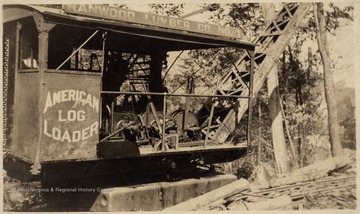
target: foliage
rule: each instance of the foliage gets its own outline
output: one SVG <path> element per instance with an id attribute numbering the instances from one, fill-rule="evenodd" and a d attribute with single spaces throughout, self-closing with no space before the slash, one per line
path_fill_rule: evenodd
<path id="1" fill-rule="evenodd" d="M 329 3 L 327 6 L 327 10 L 325 11 L 326 27 L 327 32 L 332 33 L 330 34 L 334 35 L 337 33 L 335 32 L 340 26 L 340 21 L 343 20 L 347 20 L 352 21 L 354 20 L 353 16 L 354 8 L 353 6 L 347 6 L 342 9 L 340 7 L 333 3 Z M 316 26 L 312 11 L 310 11 L 306 18 L 307 18 L 308 21 L 306 25 L 301 27 L 301 31 L 306 35 L 313 40 L 315 39 L 316 33 Z"/>
<path id="2" fill-rule="evenodd" d="M 223 4 L 219 5 L 218 9 L 214 11 L 212 16 L 209 19 L 216 23 L 221 23 L 226 26 L 234 27 L 242 29 L 246 35 L 250 36 L 257 35 L 261 30 L 264 24 L 264 20 L 262 16 L 262 9 L 259 3 L 235 3 L 231 4 Z"/>
<path id="3" fill-rule="evenodd" d="M 183 12 L 184 4 L 177 4 L 170 3 L 166 4 L 149 4 L 150 8 L 152 8 L 152 11 L 157 14 L 162 15 L 172 16 L 179 17 Z"/>
<path id="4" fill-rule="evenodd" d="M 340 19 L 346 19 L 351 21 L 355 20 L 353 19 L 353 15 L 354 7 L 352 6 L 348 6 L 346 7 L 342 10 L 337 6 L 333 3 L 329 3 L 330 11 L 326 11 L 326 27 L 327 31 L 331 33 L 331 34 L 335 34 L 335 30 L 337 30 L 340 26 Z"/>

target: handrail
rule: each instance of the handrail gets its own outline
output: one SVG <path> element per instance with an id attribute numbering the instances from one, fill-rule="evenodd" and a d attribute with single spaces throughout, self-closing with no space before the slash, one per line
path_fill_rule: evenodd
<path id="1" fill-rule="evenodd" d="M 186 94 L 188 93 L 181 94 L 162 92 L 131 92 L 113 91 L 101 91 L 101 94 L 106 94 L 131 95 L 145 95 L 164 96 L 173 96 L 192 97 L 204 97 L 223 98 L 238 98 L 249 99 L 249 97 L 248 96 L 230 95 L 213 95 L 215 94 L 208 95 L 200 94 L 202 95 L 196 94 Z"/>

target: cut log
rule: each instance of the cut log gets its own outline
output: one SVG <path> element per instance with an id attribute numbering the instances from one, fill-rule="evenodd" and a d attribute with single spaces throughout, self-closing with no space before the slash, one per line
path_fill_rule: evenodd
<path id="1" fill-rule="evenodd" d="M 249 183 L 248 181 L 244 179 L 240 179 L 229 184 L 214 190 L 198 197 L 189 200 L 178 204 L 174 206 L 164 209 L 164 211 L 188 211 L 197 210 L 220 199 L 228 197 L 246 190 L 249 189 Z"/>
<path id="2" fill-rule="evenodd" d="M 328 176 L 328 174 L 337 169 L 339 169 L 351 164 L 351 160 L 349 158 L 345 157 L 333 157 L 335 158 L 328 159 L 324 161 L 307 166 L 296 170 L 289 174 L 287 174 L 271 179 L 269 183 L 270 187 L 276 187 L 284 185 L 293 184 L 295 183 L 311 181 Z"/>
<path id="3" fill-rule="evenodd" d="M 291 198 L 287 195 L 283 195 L 281 196 L 276 198 L 270 199 L 267 200 L 254 203 L 250 203 L 241 201 L 236 202 L 228 206 L 228 210 L 274 210 L 289 206 L 292 202 Z"/>

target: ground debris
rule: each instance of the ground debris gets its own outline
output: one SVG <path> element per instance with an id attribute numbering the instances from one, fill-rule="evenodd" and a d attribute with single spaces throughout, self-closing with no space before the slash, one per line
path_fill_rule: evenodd
<path id="1" fill-rule="evenodd" d="M 7 176 L 5 171 L 3 172 L 4 178 L 4 186 L 3 190 L 4 198 L 4 205 L 3 207 L 4 211 L 29 211 L 44 210 L 44 207 L 46 207 L 46 203 L 40 193 L 40 182 L 32 182 L 22 183 L 19 181 L 11 178 Z"/>
<path id="2" fill-rule="evenodd" d="M 205 206 L 201 210 L 221 211 L 226 210 L 232 211 L 235 210 L 304 210 L 327 209 L 356 209 L 356 173 L 354 161 L 348 158 L 331 158 L 331 159 L 297 170 L 294 174 L 282 175 L 276 178 L 282 178 L 281 182 L 277 181 L 271 176 L 267 182 L 260 184 L 258 179 L 250 185 L 250 189 L 217 201 L 211 205 Z M 291 181 L 286 181 L 286 178 L 291 178 Z M 301 178 L 296 178 L 296 176 L 304 176 Z"/>
<path id="3" fill-rule="evenodd" d="M 344 190 L 338 193 L 334 194 L 333 193 L 327 194 L 320 194 L 316 195 L 316 198 L 305 197 L 304 200 L 304 209 L 310 209 L 308 210 L 319 209 L 355 209 L 356 207 L 356 198 L 352 197 L 347 196 L 349 195 L 344 194 Z"/>

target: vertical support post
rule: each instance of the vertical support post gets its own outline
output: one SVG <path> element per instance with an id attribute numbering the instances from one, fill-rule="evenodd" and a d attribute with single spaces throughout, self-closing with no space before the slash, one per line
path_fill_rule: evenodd
<path id="1" fill-rule="evenodd" d="M 16 50 L 15 61 L 15 78 L 16 80 L 16 75 L 20 67 L 20 63 L 19 63 L 22 58 L 22 51 L 19 49 L 21 48 L 20 41 L 21 43 L 20 37 L 20 33 L 22 26 L 22 24 L 18 22 L 16 24 L 16 45 L 15 52 Z"/>
<path id="2" fill-rule="evenodd" d="M 204 143 L 204 149 L 207 146 L 209 134 L 210 132 L 211 124 L 213 117 L 215 105 L 215 102 L 212 103 L 212 104 L 210 113 L 209 118 L 207 130 Z"/>
<path id="3" fill-rule="evenodd" d="M 163 117 L 162 132 L 162 151 L 165 151 L 165 131 L 166 125 L 165 127 L 166 123 L 166 105 L 167 97 L 167 93 L 164 93 L 163 98 Z"/>
<path id="4" fill-rule="evenodd" d="M 111 113 L 110 117 L 111 115 L 110 121 L 111 119 L 110 130 L 111 128 L 111 133 L 113 133 L 115 131 L 114 126 L 115 128 L 114 121 L 114 101 L 112 101 L 111 104 Z"/>
<path id="5" fill-rule="evenodd" d="M 21 53 L 20 48 L 21 50 L 20 39 L 20 32 L 22 27 L 21 23 L 17 22 L 16 27 L 16 33 L 15 54 L 14 81 L 15 86 L 14 87 L 14 102 L 13 104 L 16 108 L 18 101 L 18 91 L 16 90 L 16 86 L 19 85 L 18 71 L 19 71 L 21 64 L 20 62 L 21 58 Z M 13 123 L 16 124 L 17 124 L 19 117 L 15 116 L 14 115 L 14 119 Z M 13 128 L 13 132 L 16 134 L 18 130 L 17 126 L 14 126 Z M 15 115 L 15 110 L 14 113 Z"/>
<path id="6" fill-rule="evenodd" d="M 247 134 L 247 146 L 250 147 L 251 147 L 251 138 L 252 120 L 252 109 L 253 91 L 253 85 L 254 67 L 254 63 L 255 51 L 248 51 L 248 52 L 250 56 L 250 79 L 249 90 L 248 109 L 248 115 Z"/>
<path id="7" fill-rule="evenodd" d="M 103 59 L 101 67 L 101 71 L 100 88 L 100 103 L 99 110 L 100 108 L 99 119 L 99 127 L 102 128 L 102 110 L 103 112 L 102 105 L 103 101 L 102 97 L 103 97 L 101 92 L 103 89 L 103 79 L 105 63 L 106 55 L 105 51 L 106 45 L 106 36 L 107 32 L 104 32 L 102 35 L 103 42 L 102 45 L 102 51 Z M 78 55 L 77 53 L 77 57 L 78 59 Z M 76 66 L 78 65 L 77 63 Z"/>
<path id="8" fill-rule="evenodd" d="M 75 69 L 79 69 L 79 65 L 78 67 L 79 61 L 79 53 L 76 53 L 75 58 Z"/>
<path id="9" fill-rule="evenodd" d="M 49 31 L 56 25 L 52 24 L 46 23 L 43 17 L 36 12 L 34 15 L 34 20 L 35 20 L 38 32 L 38 59 L 39 81 L 39 95 L 38 99 L 39 111 L 39 127 L 38 144 L 37 146 L 35 160 L 31 170 L 31 174 L 36 174 L 40 173 L 41 163 L 40 165 L 41 159 L 41 146 L 43 130 L 44 116 L 42 108 L 45 104 L 43 98 L 46 93 L 45 89 L 46 83 L 44 77 L 45 72 L 48 67 L 48 51 Z"/>
<path id="10" fill-rule="evenodd" d="M 189 127 L 185 126 L 187 125 L 187 120 L 189 109 L 189 105 L 190 99 L 187 95 L 185 98 L 185 105 L 183 117 L 182 124 L 182 128 L 181 126 L 182 130 L 183 130 Z M 187 82 L 187 89 L 186 93 L 192 93 L 191 90 L 191 81 L 190 83 L 191 79 L 192 78 L 188 77 Z"/>
<path id="11" fill-rule="evenodd" d="M 262 142 L 260 139 L 258 142 L 258 147 L 257 162 L 258 166 L 261 162 L 261 156 L 262 146 Z M 261 105 L 258 105 L 258 112 L 260 121 L 262 120 L 262 116 Z M 262 137 L 261 136 L 262 130 L 261 131 L 261 126 L 259 126 L 258 129 L 258 136 Z"/>
<path id="12" fill-rule="evenodd" d="M 148 126 L 150 123 L 150 117 L 149 119 L 151 109 L 150 104 L 151 103 L 147 103 L 146 107 L 146 111 L 145 124 Z"/>
<path id="13" fill-rule="evenodd" d="M 89 70 L 91 71 L 93 67 L 93 58 L 94 57 L 90 56 L 90 64 L 89 62 L 90 66 Z"/>

